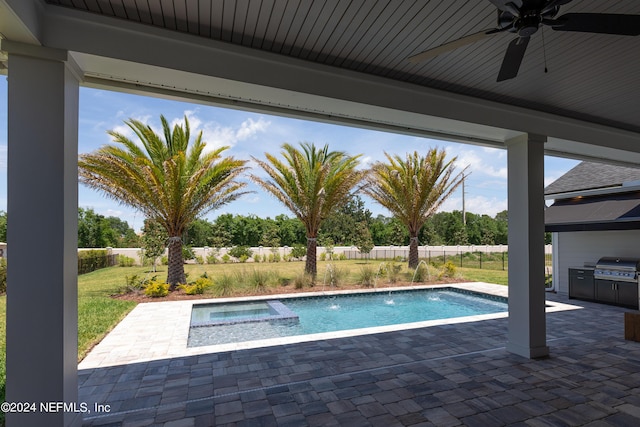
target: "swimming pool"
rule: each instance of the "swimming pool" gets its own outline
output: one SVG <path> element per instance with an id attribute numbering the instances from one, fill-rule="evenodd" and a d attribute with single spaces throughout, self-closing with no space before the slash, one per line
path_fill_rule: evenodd
<path id="1" fill-rule="evenodd" d="M 438 288 L 385 293 L 365 293 L 334 296 L 320 296 L 283 299 L 269 302 L 283 305 L 286 311 L 296 316 L 278 317 L 278 312 L 272 320 L 263 310 L 258 318 L 247 319 L 240 314 L 241 321 L 237 322 L 229 321 L 222 324 L 204 326 L 193 319 L 214 318 L 222 311 L 227 310 L 237 313 L 254 310 L 253 302 L 249 305 L 196 304 L 193 309 L 188 341 L 188 347 L 233 343 L 266 339 L 391 325 L 503 312 L 508 311 L 506 298 L 486 295 L 454 288 Z"/>

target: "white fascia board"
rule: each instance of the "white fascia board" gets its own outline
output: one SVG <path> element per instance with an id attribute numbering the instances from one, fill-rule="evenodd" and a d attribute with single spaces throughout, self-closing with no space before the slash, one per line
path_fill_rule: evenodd
<path id="1" fill-rule="evenodd" d="M 285 91 L 297 98 L 299 104 L 307 104 L 310 109 L 324 110 L 329 109 L 312 104 L 313 98 L 352 103 L 361 111 L 378 108 L 388 113 L 394 111 L 399 115 L 412 114 L 423 120 L 433 117 L 454 121 L 445 125 L 454 126 L 460 122 L 480 133 L 487 132 L 500 143 L 522 133 L 546 135 L 557 140 L 576 141 L 605 148 L 640 153 L 640 134 L 628 131 L 433 89 L 319 64 L 141 24 L 60 8 L 48 8 L 44 36 L 45 45 L 97 56 L 121 60 L 244 84 Z M 448 128 L 441 131 L 455 134 L 455 129 Z M 166 86 L 174 86 L 173 82 L 165 81 Z M 125 80 L 127 76 L 113 76 Z M 580 153 L 570 149 L 566 153 Z M 91 70 L 84 71 L 91 76 Z"/>
<path id="2" fill-rule="evenodd" d="M 613 148 L 604 144 L 599 145 L 582 143 L 565 139 L 553 138 L 548 138 L 545 149 L 546 154 L 558 157 L 571 158 L 571 159 L 601 163 L 606 163 L 616 165 L 637 167 L 640 163 L 640 154 L 637 149 L 632 150 L 628 150 Z M 602 140 L 606 143 L 608 140 Z"/>
<path id="3" fill-rule="evenodd" d="M 424 137 L 500 148 L 506 131 L 457 121 L 363 104 L 258 85 L 146 65 L 83 54 L 74 54 L 75 59 L 84 72 L 84 82 L 87 86 L 148 95 L 152 95 L 253 111 L 267 111 L 280 115 L 348 125 Z"/>

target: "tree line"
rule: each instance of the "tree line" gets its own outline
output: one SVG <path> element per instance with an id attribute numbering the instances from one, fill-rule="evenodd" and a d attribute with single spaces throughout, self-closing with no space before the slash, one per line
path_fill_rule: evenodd
<path id="1" fill-rule="evenodd" d="M 184 244 L 193 247 L 230 247 L 234 246 L 267 247 L 306 245 L 306 236 L 304 226 L 298 219 L 283 214 L 272 217 L 261 218 L 255 215 L 243 215 L 221 214 L 215 220 L 197 219 L 188 226 L 183 237 Z M 409 244 L 409 234 L 403 224 L 395 218 L 381 215 L 373 216 L 359 196 L 353 196 L 349 202 L 328 217 L 321 226 L 318 241 L 321 246 L 358 246 L 366 229 L 370 235 L 373 244 L 377 246 L 395 245 L 404 246 Z M 418 234 L 421 245 L 507 245 L 507 211 L 502 211 L 494 217 L 483 214 L 466 213 L 466 226 L 464 225 L 462 211 L 456 210 L 452 212 L 439 212 L 429 218 Z M 78 248 L 129 247 L 142 247 L 141 237 L 126 222 L 116 217 L 97 214 L 93 209 L 78 208 Z M 0 241 L 6 240 L 6 213 L 0 211 Z"/>

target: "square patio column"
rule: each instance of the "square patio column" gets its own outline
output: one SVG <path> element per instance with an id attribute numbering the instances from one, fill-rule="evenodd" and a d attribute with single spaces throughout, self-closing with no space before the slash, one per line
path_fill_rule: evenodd
<path id="1" fill-rule="evenodd" d="M 7 369 L 6 400 L 10 402 L 30 402 L 36 405 L 35 412 L 7 414 L 7 426 L 78 426 L 82 424 L 82 414 L 74 411 L 74 404 L 78 403 L 77 346 L 77 184 L 77 159 L 79 80 L 74 63 L 66 51 L 4 41 L 1 47 L 9 53 L 8 90 L 8 242 L 11 254 L 8 260 L 7 319 Z M 56 403 L 45 410 L 39 404 Z"/>
<path id="2" fill-rule="evenodd" d="M 509 314 L 507 351 L 529 358 L 537 358 L 546 356 L 550 353 L 546 343 L 546 328 L 544 268 L 544 145 L 547 137 L 529 134 L 507 141 L 508 165 L 508 243 L 509 257 L 508 282 Z"/>

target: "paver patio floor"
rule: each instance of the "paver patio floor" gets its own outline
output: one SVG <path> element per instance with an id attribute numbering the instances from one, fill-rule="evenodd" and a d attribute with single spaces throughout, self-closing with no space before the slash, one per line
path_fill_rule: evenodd
<path id="1" fill-rule="evenodd" d="M 225 425 L 250 426 L 454 426 L 458 425 L 481 426 L 519 425 L 542 426 L 640 426 L 640 343 L 623 340 L 623 314 L 627 309 L 583 302 L 549 294 L 547 299 L 583 306 L 580 310 L 547 313 L 548 342 L 552 356 L 541 360 L 529 360 L 506 352 L 507 319 L 497 319 L 295 344 L 182 357 L 83 370 L 79 372 L 80 402 L 109 405 L 109 412 L 85 414 L 85 425 L 162 426 L 202 426 Z"/>

